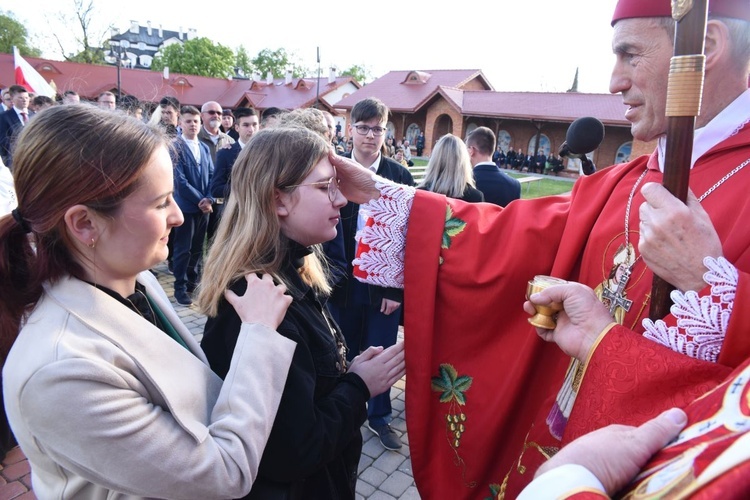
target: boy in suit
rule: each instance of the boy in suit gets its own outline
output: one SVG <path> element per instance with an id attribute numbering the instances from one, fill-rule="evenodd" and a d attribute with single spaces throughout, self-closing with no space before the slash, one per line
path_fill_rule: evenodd
<path id="1" fill-rule="evenodd" d="M 209 148 L 197 138 L 201 125 L 200 111 L 192 106 L 184 106 L 181 111 L 180 122 L 182 134 L 175 142 L 174 174 L 175 200 L 183 213 L 185 221 L 182 225 L 174 228 L 172 232 L 174 239 L 174 252 L 173 263 L 175 280 L 174 289 L 174 297 L 180 305 L 192 305 L 191 295 L 198 282 L 198 265 L 202 252 L 209 215 L 214 201 L 209 192 L 210 183 L 214 168 Z"/>

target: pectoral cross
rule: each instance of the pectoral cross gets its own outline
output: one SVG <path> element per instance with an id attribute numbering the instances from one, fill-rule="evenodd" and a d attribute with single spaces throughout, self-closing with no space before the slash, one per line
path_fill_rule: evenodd
<path id="1" fill-rule="evenodd" d="M 610 301 L 610 314 L 614 316 L 616 308 L 619 306 L 627 312 L 632 307 L 632 300 L 627 299 L 625 296 L 625 289 L 631 275 L 631 269 L 627 265 L 618 281 L 618 285 L 614 291 L 608 287 L 603 290 L 602 297 Z"/>

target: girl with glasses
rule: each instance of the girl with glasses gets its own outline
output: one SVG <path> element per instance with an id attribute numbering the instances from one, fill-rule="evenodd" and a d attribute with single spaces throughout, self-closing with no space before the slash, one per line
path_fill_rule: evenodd
<path id="1" fill-rule="evenodd" d="M 340 192 L 330 158 L 334 154 L 321 136 L 307 129 L 281 126 L 256 133 L 238 158 L 232 172 L 233 191 L 205 264 L 198 304 L 208 316 L 202 346 L 213 368 L 220 377 L 226 376 L 241 321 L 224 298 L 222 290 L 228 288 L 239 294 L 243 293 L 246 273 L 267 273 L 286 286 L 294 299 L 278 331 L 296 342 L 297 347 L 281 399 L 281 404 L 260 467 L 260 475 L 247 499 L 354 499 L 358 464 L 362 443 L 360 428 L 366 417 L 366 401 L 373 395 L 382 393 L 404 374 L 403 344 L 398 344 L 389 349 L 372 347 L 347 364 L 344 336 L 323 305 L 331 289 L 319 245 L 336 237 L 340 209 L 347 201 Z"/>

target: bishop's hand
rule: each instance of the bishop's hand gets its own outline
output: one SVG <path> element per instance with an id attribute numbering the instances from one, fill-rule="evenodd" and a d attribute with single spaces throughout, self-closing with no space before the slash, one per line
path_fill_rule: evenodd
<path id="1" fill-rule="evenodd" d="M 657 275 L 683 292 L 690 290 L 698 291 L 704 287 L 703 275 L 707 270 L 703 263 L 704 256 L 716 257 L 723 256 L 721 242 L 710 218 L 693 193 L 689 190 L 687 204 L 684 204 L 658 183 L 646 183 L 640 190 L 646 200 L 639 208 L 640 223 L 639 228 L 640 234 L 638 248 L 647 266 Z"/>
<path id="2" fill-rule="evenodd" d="M 339 182 L 339 189 L 347 200 L 360 204 L 376 199 L 381 195 L 375 186 L 374 173 L 363 167 L 353 160 L 336 154 L 332 148 L 329 154 L 329 160 L 336 170 L 336 174 Z"/>
<path id="3" fill-rule="evenodd" d="M 536 328 L 537 333 L 544 341 L 557 343 L 563 352 L 583 362 L 587 359 L 589 351 L 599 335 L 613 320 L 606 307 L 599 300 L 592 289 L 579 283 L 571 282 L 567 284 L 552 286 L 530 296 L 528 301 L 524 302 L 524 310 L 530 314 L 535 314 L 534 304 L 562 303 L 563 309 L 558 315 L 556 328 L 552 330 Z"/>

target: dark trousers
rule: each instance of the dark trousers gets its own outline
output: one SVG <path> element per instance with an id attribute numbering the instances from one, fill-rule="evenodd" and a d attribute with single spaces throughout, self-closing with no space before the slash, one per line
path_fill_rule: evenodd
<path id="1" fill-rule="evenodd" d="M 213 239 L 219 223 L 223 212 L 224 204 L 213 204 L 213 212 L 209 216 L 206 234 L 209 245 Z"/>
<path id="2" fill-rule="evenodd" d="M 369 304 L 369 300 L 365 303 L 361 300 L 354 300 L 355 304 L 345 307 L 339 307 L 331 303 L 329 305 L 333 318 L 338 322 L 347 343 L 348 349 L 347 357 L 350 361 L 363 350 L 370 346 L 382 346 L 386 348 L 396 343 L 401 312 L 400 308 L 388 316 L 380 312 L 380 305 L 374 306 Z M 391 422 L 391 409 L 390 389 L 368 401 L 368 420 L 372 426 L 378 426 Z M 362 292 L 367 293 L 367 285 L 358 282 L 351 284 L 355 289 L 355 295 L 359 291 L 360 299 L 366 298 L 361 296 Z"/>
<path id="3" fill-rule="evenodd" d="M 172 229 L 169 236 L 167 245 L 168 251 L 167 261 L 169 265 L 170 269 L 172 268 L 174 252 L 174 229 Z"/>
<path id="4" fill-rule="evenodd" d="M 208 214 L 198 213 L 184 213 L 184 223 L 180 226 L 173 228 L 174 246 L 173 267 L 175 279 L 174 288 L 176 292 L 192 291 L 198 283 L 199 275 L 197 267 L 202 254 L 208 220 Z"/>

